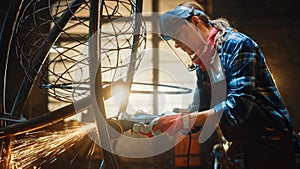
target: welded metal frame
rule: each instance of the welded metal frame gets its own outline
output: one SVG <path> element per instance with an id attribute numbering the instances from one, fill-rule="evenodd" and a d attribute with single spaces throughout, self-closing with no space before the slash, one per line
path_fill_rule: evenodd
<path id="1" fill-rule="evenodd" d="M 52 112 L 47 113 L 41 116 L 23 122 L 12 124 L 1 124 L 0 133 L 0 139 L 2 139 L 2 146 L 1 150 L 5 149 L 5 153 L 0 155 L 4 160 L 0 162 L 2 169 L 9 169 L 10 153 L 10 143 L 14 136 L 39 129 L 53 124 L 71 116 L 76 114 L 76 110 L 74 108 L 74 104 L 71 104 Z M 29 77 L 36 78 L 38 71 L 34 70 L 40 70 L 47 57 L 49 50 L 58 38 L 61 32 L 61 28 L 65 27 L 71 18 L 72 16 L 84 1 L 85 0 L 73 0 L 69 9 L 71 10 L 66 10 L 58 20 L 56 25 L 50 30 L 41 47 L 34 57 L 32 64 L 28 72 Z M 7 119 L 19 119 L 22 115 L 27 101 L 33 85 L 33 81 L 28 78 L 28 76 L 25 76 L 19 89 L 11 111 L 8 116 L 6 114 Z M 91 11 L 91 15 L 90 37 L 98 30 L 99 9 L 104 0 L 101 0 L 100 5 L 98 0 L 92 0 Z M 110 97 L 109 87 L 102 88 L 102 83 L 98 83 L 95 89 L 97 92 L 96 99 L 102 114 L 105 118 L 105 111 L 103 99 Z M 118 164 L 116 161 L 116 157 L 109 151 L 104 150 L 105 166 L 108 168 L 112 168 L 119 169 Z M 76 109 L 85 110 L 92 106 L 92 100 L 90 96 L 77 102 L 81 106 Z M 137 34 L 140 30 L 135 30 L 134 35 L 132 57 L 134 57 L 131 64 L 135 64 L 135 57 L 138 46 L 137 40 L 138 42 L 139 35 Z M 16 18 L 13 22 L 14 23 L 8 22 L 5 28 L 12 31 L 14 30 L 15 24 L 19 11 L 11 11 L 7 17 Z M 14 1 L 10 2 L 14 9 L 21 9 L 23 1 Z M 12 36 L 7 39 L 1 40 L 1 46 L 10 46 L 12 42 Z M 142 5 L 142 0 L 136 0 L 136 12 L 141 13 Z M 99 131 L 98 125 L 97 123 L 98 134 L 102 133 L 106 135 L 108 131 Z M 104 141 L 102 136 L 100 142 L 110 142 L 109 137 Z M 127 100 L 122 104 L 123 109 L 126 109 Z M 91 72 L 96 72 L 95 66 L 91 66 Z M 5 52 L 5 56 L 9 57 L 9 48 Z M 93 42 L 97 42 L 97 39 L 90 38 Z M 134 70 L 127 73 L 132 76 Z M 127 82 L 132 84 L 132 77 L 128 77 L 131 81 Z M 98 74 L 96 78 L 101 78 L 101 74 Z M 98 50 L 96 53 L 90 56 L 97 56 Z M 95 113 L 96 119 L 100 114 Z M 135 29 L 140 29 L 138 24 Z M 137 22 L 141 25 L 141 20 Z M 96 47 L 91 44 L 91 48 Z M 90 63 L 98 63 L 97 61 Z M 99 43 L 95 43 L 96 46 Z M 12 17 L 13 15 L 17 17 Z"/>
<path id="2" fill-rule="evenodd" d="M 20 87 L 11 112 L 11 116 L 14 117 L 19 118 L 23 112 L 31 90 L 33 85 L 33 81 L 32 81 L 27 77 L 32 77 L 35 79 L 37 75 L 37 73 L 41 70 L 42 66 L 46 59 L 48 55 L 50 49 L 55 43 L 59 36 L 62 31 L 61 27 L 62 28 L 64 28 L 70 20 L 73 15 L 78 9 L 84 1 L 85 0 L 73 0 L 69 8 L 69 10 L 64 11 L 61 17 L 58 19 L 56 24 L 51 28 L 40 48 L 33 58 L 31 66 L 28 71 L 28 76 L 25 76 Z"/>
<path id="3" fill-rule="evenodd" d="M 13 138 L 14 135 L 21 133 L 24 131 L 34 130 L 42 127 L 52 125 L 56 120 L 56 122 L 70 116 L 75 112 L 73 111 L 70 111 L 67 116 L 62 115 L 56 116 L 53 114 L 46 114 L 45 116 L 34 119 L 25 123 L 14 124 L 7 126 L 7 124 L 1 124 L 2 128 L 0 133 L 3 140 L 0 142 L 2 143 L 1 152 L 6 152 L 0 155 L 3 160 L 0 165 L 3 169 L 9 169 L 10 153 L 10 142 Z M 55 42 L 59 36 L 61 32 L 61 28 L 65 27 L 73 15 L 79 7 L 85 0 L 73 0 L 68 11 L 67 9 L 58 20 L 56 25 L 50 30 L 41 47 L 34 57 L 33 61 L 28 73 L 32 77 L 36 77 L 38 71 L 34 70 L 40 70 L 46 58 L 51 47 Z M 8 118 L 19 119 L 23 113 L 24 109 L 33 85 L 33 82 L 29 80 L 28 76 L 25 76 L 19 89 L 11 111 L 8 115 Z M 5 24 L 3 29 L 12 34 L 15 28 L 15 26 L 23 1 L 11 1 L 10 8 L 15 10 L 9 11 L 5 19 Z M 2 53 L 4 53 L 5 58 L 9 58 L 9 52 L 12 41 L 13 36 L 9 36 L 9 39 L 1 39 L 1 46 L 5 47 L 6 51 Z M 52 122 L 47 120 L 45 124 L 46 119 L 51 119 L 47 117 L 53 117 Z M 67 106 L 62 110 L 71 109 L 73 108 Z M 10 21 L 9 18 L 15 18 L 15 20 Z M 32 125 L 33 122 L 36 125 Z M 39 62 L 42 61 L 42 63 Z"/>

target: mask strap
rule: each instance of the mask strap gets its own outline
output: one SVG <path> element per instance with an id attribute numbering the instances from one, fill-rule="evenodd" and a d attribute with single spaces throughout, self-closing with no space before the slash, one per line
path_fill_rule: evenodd
<path id="1" fill-rule="evenodd" d="M 194 71 L 196 69 L 196 65 L 193 63 L 189 65 L 187 65 L 177 53 L 173 48 L 169 42 L 165 40 L 169 47 L 173 52 L 180 60 L 187 68 L 189 71 Z"/>

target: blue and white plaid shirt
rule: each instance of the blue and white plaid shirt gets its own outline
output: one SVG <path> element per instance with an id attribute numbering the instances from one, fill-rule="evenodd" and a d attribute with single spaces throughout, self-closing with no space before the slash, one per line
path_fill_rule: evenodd
<path id="1" fill-rule="evenodd" d="M 220 124 L 226 128 L 231 126 L 235 128 L 245 123 L 249 119 L 250 115 L 254 110 L 256 115 L 263 115 L 272 122 L 273 127 L 280 130 L 285 130 L 292 131 L 292 128 L 290 116 L 285 106 L 278 90 L 273 80 L 270 72 L 266 64 L 266 61 L 257 44 L 249 37 L 239 32 L 235 32 L 229 28 L 226 29 L 225 40 L 221 48 L 219 56 L 224 69 L 227 83 L 227 93 L 226 100 L 214 107 L 215 111 L 218 113 L 223 113 Z M 257 123 L 259 123 L 262 117 L 258 116 L 250 118 L 257 118 Z M 260 124 L 253 124 L 254 126 Z"/>

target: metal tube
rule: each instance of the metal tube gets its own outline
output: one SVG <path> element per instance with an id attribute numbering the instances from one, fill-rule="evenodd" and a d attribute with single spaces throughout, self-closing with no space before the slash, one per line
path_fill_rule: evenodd
<path id="1" fill-rule="evenodd" d="M 96 127 L 98 135 L 98 140 L 102 146 L 102 150 L 104 158 L 104 161 L 106 168 L 117 169 L 119 168 L 117 161 L 116 155 L 112 154 L 111 140 L 109 137 L 108 129 L 108 125 L 109 124 L 105 123 L 107 118 L 104 105 L 104 95 L 105 93 L 102 84 L 101 65 L 101 61 L 98 62 L 98 56 L 100 56 L 101 50 L 100 45 L 101 47 L 101 42 L 99 38 L 100 33 L 98 29 L 99 27 L 98 23 L 99 19 L 99 9 L 101 15 L 103 11 L 103 6 L 105 5 L 104 0 L 102 0 L 100 4 L 100 9 L 98 0 L 91 0 L 90 20 L 89 41 L 89 65 L 91 88 L 92 103 L 94 108 L 94 114 L 96 123 Z M 101 25 L 101 19 L 100 22 Z M 101 110 L 99 111 L 96 110 Z"/>
<path id="2" fill-rule="evenodd" d="M 157 22 L 159 18 L 158 12 L 159 6 L 159 0 L 153 0 L 152 3 L 153 18 L 152 23 L 152 32 L 155 32 L 152 34 L 153 38 L 152 37 L 153 52 L 152 56 L 153 62 L 152 60 L 153 67 L 153 71 L 152 69 L 153 75 L 153 83 L 155 84 L 159 84 L 159 51 L 158 53 L 159 43 L 160 39 L 158 34 L 153 34 L 156 32 L 158 32 L 158 22 Z M 159 114 L 158 109 L 158 86 L 155 86 L 154 84 L 153 89 L 154 93 L 153 94 L 153 110 L 154 110 L 153 114 Z"/>
<path id="3" fill-rule="evenodd" d="M 129 90 L 130 90 L 132 83 L 135 70 L 136 66 L 136 60 L 138 52 L 139 43 L 140 35 L 140 28 L 142 23 L 141 16 L 142 14 L 143 0 L 135 0 L 135 6 L 133 18 L 133 39 L 132 44 L 133 46 L 131 52 L 129 67 L 127 74 L 127 78 L 125 82 L 128 86 L 127 86 Z M 126 112 L 127 107 L 129 99 L 129 94 L 128 97 L 124 97 L 121 102 L 120 108 L 119 112 Z"/>
<path id="4" fill-rule="evenodd" d="M 22 134 L 42 128 L 53 124 L 63 120 L 76 114 L 76 112 L 80 112 L 87 109 L 91 107 L 91 97 L 88 97 L 83 99 L 72 104 L 70 104 L 57 110 L 43 114 L 43 115 L 33 119 L 20 123 L 9 125 L 5 127 L 0 128 L 0 139 L 2 138 L 19 135 Z"/>

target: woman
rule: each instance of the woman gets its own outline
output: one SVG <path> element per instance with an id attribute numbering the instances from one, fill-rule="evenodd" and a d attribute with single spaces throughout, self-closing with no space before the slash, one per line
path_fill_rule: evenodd
<path id="1" fill-rule="evenodd" d="M 239 167 L 249 169 L 264 169 L 268 168 L 273 169 L 291 169 L 295 168 L 295 152 L 293 138 L 293 130 L 289 113 L 285 106 L 268 68 L 264 57 L 258 45 L 249 37 L 231 28 L 226 20 L 222 19 L 212 20 L 203 12 L 202 8 L 192 3 L 185 3 L 178 6 L 174 9 L 163 14 L 160 19 L 160 28 L 163 40 L 175 40 L 175 47 L 181 49 L 191 56 L 193 63 L 197 65 L 198 77 L 198 85 L 199 91 L 204 90 L 200 95 L 200 106 L 201 104 L 201 96 L 215 100 L 205 104 L 207 108 L 190 113 L 185 113 L 168 116 L 164 116 L 153 120 L 149 125 L 149 131 L 143 127 L 143 133 L 147 132 L 155 135 L 165 131 L 170 135 L 174 135 L 180 131 L 202 126 L 211 118 L 220 120 L 213 121 L 219 124 L 226 139 L 232 143 L 227 153 L 231 160 L 238 161 Z M 212 86 L 225 80 L 226 84 L 226 97 L 222 100 L 215 98 L 210 92 Z M 207 72 L 208 80 L 199 80 L 199 77 L 204 77 Z M 138 127 L 134 127 L 135 132 L 140 132 Z"/>

